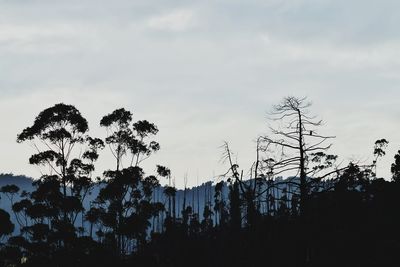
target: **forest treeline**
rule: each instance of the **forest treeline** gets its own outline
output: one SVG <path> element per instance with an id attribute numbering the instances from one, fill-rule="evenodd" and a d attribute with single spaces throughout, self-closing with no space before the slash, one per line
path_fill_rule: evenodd
<path id="1" fill-rule="evenodd" d="M 334 136 L 320 134 L 322 122 L 310 113 L 311 104 L 304 98 L 286 97 L 269 112 L 270 125 L 269 134 L 257 136 L 254 162 L 249 170 L 241 169 L 229 144 L 224 142 L 222 159 L 227 168 L 210 190 L 205 190 L 201 211 L 198 198 L 186 196 L 187 176 L 182 201 L 177 202 L 176 191 L 169 167 L 154 165 L 154 173 L 145 173 L 142 163 L 161 148 L 156 140 L 157 126 L 146 120 L 133 121 L 133 113 L 122 108 L 103 116 L 99 123 L 107 135 L 105 139 L 90 136 L 88 123 L 76 107 L 60 103 L 43 110 L 34 120 L 33 124 L 17 135 L 17 143 L 30 143 L 35 153 L 29 157 L 29 163 L 39 166 L 43 176 L 33 182 L 33 192 L 27 192 L 12 184 L 0 187 L 0 201 L 9 200 L 12 206 L 10 213 L 0 209 L 0 265 L 8 266 L 226 266 L 399 266 L 400 236 L 400 150 L 391 166 L 392 177 L 388 179 L 377 178 L 377 167 L 389 143 L 386 139 L 377 140 L 371 147 L 373 161 L 369 163 L 358 161 L 344 163 L 329 152 Z M 104 148 L 115 160 L 113 169 L 103 170 L 102 177 L 95 177 L 94 172 L 99 153 Z M 84 203 L 95 187 L 100 189 L 88 208 Z M 160 182 L 168 184 L 162 188 Z"/>

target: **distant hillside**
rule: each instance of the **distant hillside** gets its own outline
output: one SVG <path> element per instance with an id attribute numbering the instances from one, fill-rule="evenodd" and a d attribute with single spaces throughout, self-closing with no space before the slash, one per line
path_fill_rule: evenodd
<path id="1" fill-rule="evenodd" d="M 22 175 L 15 175 L 11 173 L 9 174 L 5 173 L 1 173 L 0 176 L 0 186 L 2 186 L 10 184 L 14 184 L 20 187 L 20 188 L 24 187 L 31 188 L 31 186 L 33 179 L 29 177 Z"/>
<path id="2" fill-rule="evenodd" d="M 201 221 L 203 218 L 203 211 L 206 203 L 210 203 L 213 209 L 214 203 L 214 198 L 215 190 L 213 182 L 206 182 L 199 186 L 191 188 L 186 190 L 186 206 L 192 206 L 194 213 L 198 213 Z M 33 187 L 32 185 L 33 179 L 22 175 L 4 174 L 0 174 L 0 187 L 12 184 L 16 185 L 20 188 L 20 192 L 24 191 L 29 192 L 33 192 Z M 16 232 L 18 232 L 19 228 L 12 211 L 10 201 L 4 195 L 0 194 L 0 208 L 5 210 L 10 213 L 13 222 L 16 226 Z M 180 218 L 183 207 L 185 191 L 183 190 L 178 190 L 176 194 L 176 216 Z M 162 202 L 166 207 L 168 204 L 168 200 L 164 194 L 164 187 L 157 188 L 153 195 L 153 201 Z M 92 190 L 90 195 L 88 195 L 84 202 L 85 209 L 88 210 L 91 202 L 95 200 L 100 190 L 100 185 L 96 185 Z M 222 192 L 223 199 L 229 204 L 228 196 L 229 194 L 229 190 L 227 185 L 225 182 Z M 282 194 L 282 190 L 278 189 L 274 189 L 275 198 L 279 199 Z M 16 195 L 14 202 L 19 201 L 20 197 Z M 285 181 L 282 179 L 277 179 L 276 182 L 280 182 Z M 276 187 L 283 189 L 283 186 Z M 261 208 L 265 210 L 266 206 Z"/>
<path id="3" fill-rule="evenodd" d="M 186 205 L 189 205 L 193 207 L 195 213 L 199 213 L 200 220 L 201 218 L 202 220 L 204 207 L 206 202 L 210 202 L 213 203 L 214 193 L 215 195 L 214 187 L 210 181 L 197 187 L 194 187 L 186 190 Z M 33 179 L 23 175 L 4 174 L 0 174 L 0 187 L 13 184 L 19 187 L 21 191 L 32 192 L 34 189 L 32 185 Z M 0 193 L 0 208 L 5 210 L 10 213 L 12 221 L 16 226 L 16 233 L 19 229 L 11 208 L 11 204 L 9 199 Z M 176 194 L 176 214 L 179 218 L 181 214 L 184 201 L 184 190 L 178 190 Z M 87 210 L 90 207 L 90 203 L 95 200 L 101 187 L 98 185 L 93 188 L 91 193 L 85 200 L 84 205 Z M 153 200 L 162 202 L 167 206 L 167 199 L 163 192 L 165 187 L 161 187 L 156 189 L 153 195 Z M 223 192 L 224 199 L 228 199 L 228 189 L 225 185 Z M 19 195 L 15 197 L 14 202 L 20 201 Z"/>

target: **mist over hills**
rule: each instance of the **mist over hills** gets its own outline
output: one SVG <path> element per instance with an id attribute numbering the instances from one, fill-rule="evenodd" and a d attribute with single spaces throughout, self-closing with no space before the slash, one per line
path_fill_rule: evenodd
<path id="1" fill-rule="evenodd" d="M 184 203 L 184 201 L 186 206 L 192 206 L 193 212 L 198 214 L 200 220 L 204 219 L 203 211 L 206 205 L 209 205 L 212 209 L 214 205 L 215 183 L 209 181 L 198 186 L 186 189 L 186 192 L 182 189 L 177 190 L 175 199 L 176 209 L 176 216 L 181 217 Z M 22 199 L 20 195 L 23 191 L 30 193 L 35 189 L 33 185 L 34 179 L 23 175 L 15 175 L 11 173 L 2 173 L 0 176 L 0 188 L 7 185 L 15 185 L 19 187 L 19 191 L 12 200 L 14 203 Z M 16 225 L 14 233 L 19 233 L 19 228 L 14 213 L 13 215 L 11 200 L 7 198 L 4 194 L 0 193 L 0 208 L 10 213 L 12 222 Z M 89 209 L 92 203 L 98 195 L 102 184 L 95 184 L 85 199 L 83 205 L 85 209 Z M 168 202 L 168 197 L 164 194 L 165 186 L 160 186 L 153 191 L 153 201 L 157 201 L 161 202 L 166 206 Z M 229 206 L 229 192 L 228 183 L 225 181 L 221 191 L 222 198 Z M 283 185 L 278 185 L 277 190 L 273 191 L 278 202 L 282 195 Z M 282 177 L 274 181 L 278 183 L 286 180 Z M 82 222 L 86 230 L 89 226 L 87 222 Z M 79 225 L 81 225 L 81 220 L 78 221 Z M 264 210 L 268 207 L 261 207 Z M 287 206 L 291 206 L 289 202 Z"/>
<path id="2" fill-rule="evenodd" d="M 207 202 L 212 205 L 215 192 L 214 185 L 211 181 L 195 187 L 186 189 L 186 191 L 181 189 L 176 191 L 176 214 L 178 218 L 182 211 L 185 195 L 186 193 L 186 206 L 191 206 L 195 212 L 199 214 L 199 218 L 203 219 L 203 211 Z M 16 175 L 9 173 L 2 173 L 0 176 L 0 188 L 7 185 L 15 185 L 19 187 L 19 193 L 15 195 L 13 201 L 14 203 L 22 199 L 20 195 L 21 192 L 25 191 L 29 193 L 33 191 L 34 189 L 33 183 L 35 179 L 22 175 Z M 5 210 L 10 213 L 12 221 L 16 226 L 15 229 L 15 233 L 19 233 L 18 224 L 13 213 L 11 201 L 5 195 L 0 193 L 0 208 Z M 91 205 L 98 195 L 102 184 L 95 184 L 88 195 L 85 199 L 83 205 L 85 209 L 89 209 Z M 169 198 L 165 196 L 164 191 L 165 187 L 159 187 L 154 190 L 153 196 L 153 200 L 162 202 L 165 206 Z M 225 200 L 228 201 L 228 189 L 225 182 L 225 185 L 222 190 L 222 195 Z M 89 225 L 84 222 L 85 228 Z"/>

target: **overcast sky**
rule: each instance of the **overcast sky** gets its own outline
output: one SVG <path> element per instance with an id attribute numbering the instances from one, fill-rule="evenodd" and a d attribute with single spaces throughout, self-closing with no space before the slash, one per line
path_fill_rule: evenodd
<path id="1" fill-rule="evenodd" d="M 1 125 L 0 152 L 0 171 L 39 177 L 39 169 L 28 164 L 29 155 L 34 152 L 28 144 L 16 144 L 16 135 L 24 128 L 31 125 L 35 117 L 41 110 L 59 102 L 75 105 L 89 121 L 91 135 L 105 137 L 105 131 L 99 127 L 99 119 L 116 108 L 123 107 L 132 111 L 135 119 L 146 119 L 158 125 L 161 151 L 146 164 L 149 173 L 154 170 L 154 163 L 170 166 L 178 187 L 183 185 L 183 176 L 187 171 L 190 185 L 196 185 L 197 175 L 201 182 L 224 172 L 227 167 L 220 162 L 222 141 L 229 141 L 234 151 L 238 152 L 238 162 L 246 171 L 254 159 L 254 139 L 260 134 L 268 132 L 266 113 L 286 95 L 307 96 L 314 104 L 311 111 L 326 121 L 323 132 L 337 136 L 332 151 L 345 161 L 356 158 L 372 162 L 372 147 L 375 140 L 384 137 L 390 141 L 387 158 L 379 165 L 378 174 L 388 176 L 394 154 L 400 147 L 400 107 L 399 103 L 400 67 L 400 1 L 331 0 L 223 0 L 217 1 L 113 0 L 0 0 L 0 119 Z M 114 166 L 109 151 L 105 150 L 97 166 L 100 171 Z"/>

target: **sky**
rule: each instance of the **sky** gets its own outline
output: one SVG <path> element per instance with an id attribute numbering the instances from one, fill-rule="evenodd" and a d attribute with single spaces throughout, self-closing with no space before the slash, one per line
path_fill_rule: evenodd
<path id="1" fill-rule="evenodd" d="M 104 138 L 107 134 L 99 125 L 100 118 L 121 106 L 133 112 L 134 120 L 145 119 L 155 123 L 160 131 L 156 138 L 162 149 L 144 164 L 148 174 L 154 172 L 156 163 L 170 167 L 178 187 L 183 187 L 183 177 L 187 174 L 189 187 L 208 180 L 225 172 L 228 167 L 221 160 L 223 142 L 228 140 L 241 168 L 248 170 L 255 159 L 255 138 L 261 134 L 268 134 L 268 111 L 285 96 L 308 97 L 313 103 L 311 111 L 325 122 L 322 132 L 336 136 L 331 152 L 339 155 L 340 160 L 346 162 L 356 158 L 366 163 L 372 161 L 373 145 L 376 139 L 385 138 L 390 142 L 386 157 L 378 164 L 378 176 L 390 177 L 390 165 L 396 152 L 400 147 L 400 106 L 397 101 L 400 97 L 400 35 L 398 30 L 400 2 L 387 0 L 374 1 L 356 0 L 241 0 L 190 1 L 134 0 L 0 0 L 0 171 L 39 177 L 40 173 L 37 167 L 29 165 L 28 158 L 35 151 L 27 144 L 16 144 L 16 135 L 32 123 L 36 115 L 44 109 L 60 102 L 76 106 L 88 121 L 91 135 Z M 96 166 L 99 173 L 114 166 L 110 152 L 105 150 Z"/>

